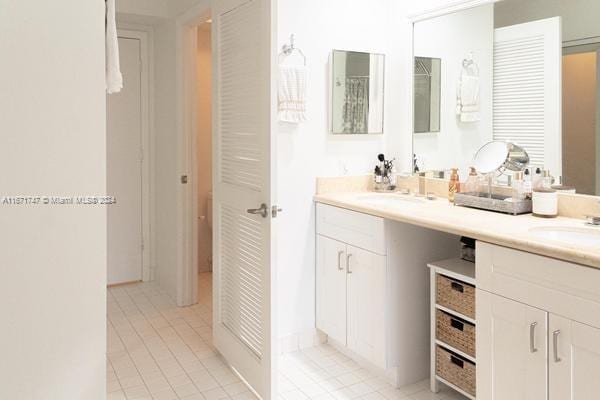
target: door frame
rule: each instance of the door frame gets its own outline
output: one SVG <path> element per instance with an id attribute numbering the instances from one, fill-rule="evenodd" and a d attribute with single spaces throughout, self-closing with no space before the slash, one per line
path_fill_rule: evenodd
<path id="1" fill-rule="evenodd" d="M 197 75 L 196 62 L 197 40 L 197 27 L 208 20 L 211 15 L 211 0 L 203 0 L 176 19 L 176 72 L 177 148 L 176 154 L 178 171 L 182 177 L 187 176 L 187 184 L 180 184 L 177 193 L 177 233 L 177 296 L 176 301 L 178 306 L 187 306 L 197 303 L 198 293 L 198 217 L 197 146 L 197 102 L 196 89 Z"/>
<path id="2" fill-rule="evenodd" d="M 141 93 L 140 103 L 141 111 L 141 134 L 140 143 L 141 147 L 139 156 L 141 159 L 141 197 L 142 201 L 141 208 L 142 262 L 142 281 L 146 282 L 154 279 L 153 261 L 152 220 L 152 208 L 151 187 L 154 180 L 152 162 L 153 164 L 151 138 L 151 111 L 150 95 L 149 91 L 151 86 L 150 53 L 149 37 L 148 32 L 130 29 L 123 29 L 117 28 L 117 34 L 118 38 L 132 39 L 139 40 L 140 44 L 140 61 L 141 69 L 140 73 Z"/>

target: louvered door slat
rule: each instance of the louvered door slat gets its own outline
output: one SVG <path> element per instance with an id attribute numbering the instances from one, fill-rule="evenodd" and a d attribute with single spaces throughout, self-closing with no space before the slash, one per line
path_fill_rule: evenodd
<path id="1" fill-rule="evenodd" d="M 493 119 L 493 139 L 514 142 L 524 147 L 530 155 L 530 164 L 538 166 L 544 166 L 551 169 L 554 174 L 560 174 L 561 166 L 560 81 L 560 19 L 553 18 L 545 20 L 495 29 L 494 52 Z"/>

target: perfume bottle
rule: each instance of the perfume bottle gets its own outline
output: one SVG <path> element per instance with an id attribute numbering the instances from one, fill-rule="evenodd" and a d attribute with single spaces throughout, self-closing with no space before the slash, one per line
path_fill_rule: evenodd
<path id="1" fill-rule="evenodd" d="M 474 167 L 470 167 L 470 171 L 466 181 L 465 182 L 462 188 L 462 192 L 467 193 L 473 194 L 477 192 L 478 191 L 479 179 L 478 175 L 475 168 Z"/>
<path id="2" fill-rule="evenodd" d="M 460 192 L 460 182 L 458 172 L 458 168 L 452 168 L 451 170 L 451 174 L 449 182 L 448 191 L 448 200 L 453 203 L 455 199 L 455 194 Z"/>

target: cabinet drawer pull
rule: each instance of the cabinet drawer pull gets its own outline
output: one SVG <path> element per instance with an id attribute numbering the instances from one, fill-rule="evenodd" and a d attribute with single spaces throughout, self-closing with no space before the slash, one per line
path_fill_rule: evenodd
<path id="1" fill-rule="evenodd" d="M 559 355 L 558 344 L 558 342 L 559 336 L 561 332 L 560 330 L 557 330 L 553 332 L 553 346 L 554 358 L 554 362 L 557 363 L 561 362 L 562 360 Z"/>
<path id="2" fill-rule="evenodd" d="M 451 325 L 452 327 L 461 331 L 464 331 L 464 323 L 456 319 L 452 318 L 451 319 Z"/>
<path id="3" fill-rule="evenodd" d="M 532 353 L 536 353 L 538 350 L 535 345 L 535 331 L 537 324 L 537 322 L 534 322 L 530 324 L 530 349 L 531 354 Z"/>
<path id="4" fill-rule="evenodd" d="M 341 258 L 344 252 L 345 251 L 338 251 L 338 255 L 337 262 L 338 260 L 337 267 L 338 265 L 338 270 L 343 270 L 343 268 L 341 264 Z"/>
<path id="5" fill-rule="evenodd" d="M 464 291 L 464 286 L 456 282 L 451 282 L 451 287 L 452 289 L 461 293 L 465 292 Z"/>
<path id="6" fill-rule="evenodd" d="M 451 362 L 462 369 L 464 368 L 464 361 L 452 355 L 450 357 Z"/>
<path id="7" fill-rule="evenodd" d="M 346 262 L 347 274 L 351 274 L 353 273 L 350 268 L 350 260 L 352 256 L 352 254 L 347 254 L 346 258 Z"/>

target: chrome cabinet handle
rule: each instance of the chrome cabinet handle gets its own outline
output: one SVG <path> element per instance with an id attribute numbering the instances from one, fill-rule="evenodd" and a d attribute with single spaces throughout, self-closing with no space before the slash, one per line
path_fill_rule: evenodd
<path id="1" fill-rule="evenodd" d="M 537 324 L 537 322 L 534 322 L 530 324 L 530 351 L 531 353 L 535 353 L 539 350 L 535 347 L 535 331 Z"/>
<path id="2" fill-rule="evenodd" d="M 558 342 L 559 336 L 561 332 L 560 330 L 557 330 L 553 332 L 553 346 L 554 358 L 554 362 L 557 363 L 561 362 L 563 360 L 559 357 L 558 350 Z"/>
<path id="3" fill-rule="evenodd" d="M 348 254 L 346 257 L 346 265 L 348 275 L 353 273 L 350 268 L 350 259 L 352 256 L 352 254 Z"/>
<path id="4" fill-rule="evenodd" d="M 267 218 L 268 214 L 268 208 L 266 204 L 264 203 L 263 202 L 260 206 L 260 208 L 252 209 L 247 209 L 247 213 L 256 215 L 260 215 L 264 218 Z"/>
<path id="5" fill-rule="evenodd" d="M 337 257 L 338 265 L 338 270 L 343 270 L 343 268 L 341 264 L 341 257 L 344 253 L 344 251 L 338 251 L 338 259 Z"/>

